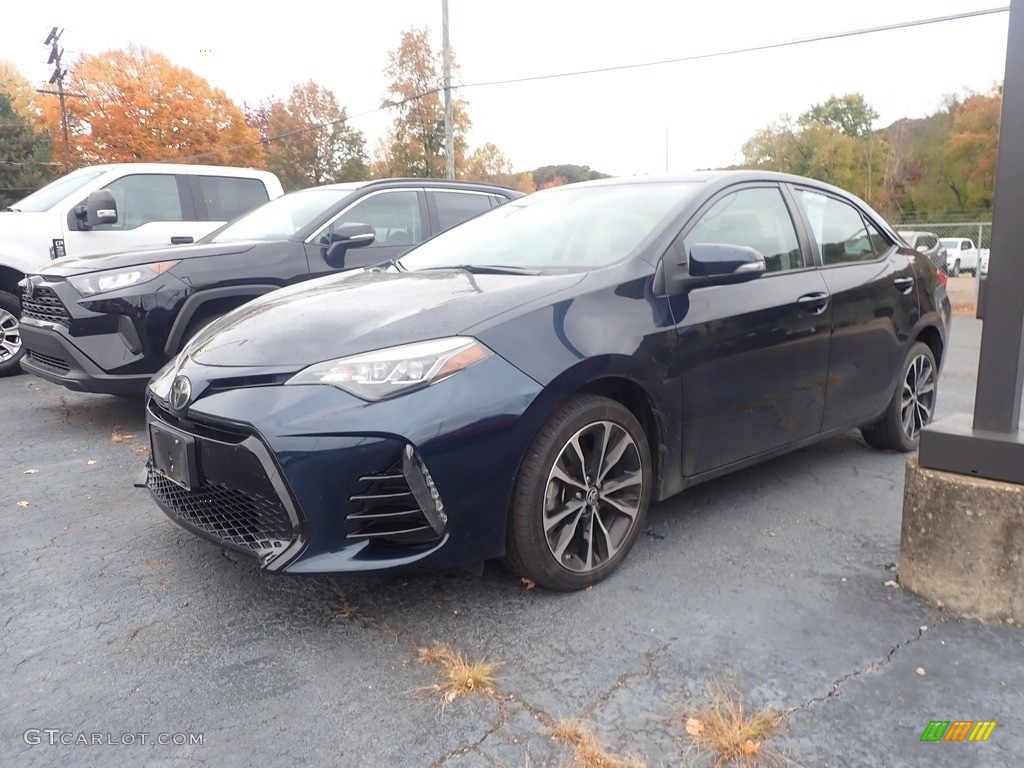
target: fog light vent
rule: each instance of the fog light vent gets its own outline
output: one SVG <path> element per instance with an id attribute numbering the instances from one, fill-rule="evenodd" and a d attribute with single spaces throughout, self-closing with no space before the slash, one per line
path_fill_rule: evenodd
<path id="1" fill-rule="evenodd" d="M 141 350 L 141 341 L 134 324 L 128 316 L 120 315 L 118 322 L 118 332 L 121 336 L 129 350 L 134 354 L 139 354 Z"/>

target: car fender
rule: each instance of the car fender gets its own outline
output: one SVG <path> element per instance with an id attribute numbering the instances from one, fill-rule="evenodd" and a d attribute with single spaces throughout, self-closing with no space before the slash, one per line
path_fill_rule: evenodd
<path id="1" fill-rule="evenodd" d="M 40 259 L 38 252 L 20 243 L 8 241 L 0 241 L 0 267 L 5 267 L 24 275 L 35 273 L 47 263 L 49 259 Z"/>
<path id="2" fill-rule="evenodd" d="M 244 299 L 238 302 L 238 306 L 248 301 L 277 289 L 280 286 L 263 284 L 252 284 L 214 288 L 190 295 L 184 302 L 172 326 L 165 344 L 164 351 L 167 356 L 171 357 L 177 353 L 184 339 L 184 335 L 191 321 L 202 312 L 203 308 L 216 301 L 232 298 Z"/>

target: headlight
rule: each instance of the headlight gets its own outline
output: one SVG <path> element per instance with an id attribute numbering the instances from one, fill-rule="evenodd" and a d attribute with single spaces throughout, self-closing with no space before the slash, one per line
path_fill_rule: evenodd
<path id="1" fill-rule="evenodd" d="M 169 397 L 169 393 L 176 369 L 177 358 L 175 357 L 163 366 L 150 380 L 148 384 L 149 391 L 160 400 L 167 401 Z"/>
<path id="2" fill-rule="evenodd" d="M 285 384 L 326 384 L 335 386 L 366 400 L 375 401 L 438 382 L 492 355 L 492 351 L 471 337 L 449 337 L 384 349 L 315 364 L 295 375 Z"/>
<path id="3" fill-rule="evenodd" d="M 83 296 L 87 297 L 99 293 L 107 292 L 144 283 L 157 277 L 177 264 L 179 260 L 153 263 L 69 277 L 68 282 Z"/>

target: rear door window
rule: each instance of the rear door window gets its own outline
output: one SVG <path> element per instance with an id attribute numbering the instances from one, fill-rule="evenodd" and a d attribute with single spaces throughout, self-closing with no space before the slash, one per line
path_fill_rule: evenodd
<path id="1" fill-rule="evenodd" d="M 200 175 L 192 177 L 194 195 L 200 219 L 218 222 L 230 221 L 269 200 L 269 196 L 263 182 L 257 179 Z"/>
<path id="2" fill-rule="evenodd" d="M 468 192 L 440 191 L 429 192 L 433 197 L 438 214 L 439 231 L 444 231 L 490 208 L 491 202 L 488 195 L 480 193 Z"/>

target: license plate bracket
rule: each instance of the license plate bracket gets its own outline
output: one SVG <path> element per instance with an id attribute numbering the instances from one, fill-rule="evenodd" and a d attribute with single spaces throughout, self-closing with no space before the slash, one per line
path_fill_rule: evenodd
<path id="1" fill-rule="evenodd" d="M 162 424 L 149 424 L 152 462 L 155 471 L 172 482 L 189 491 L 194 490 L 199 484 L 196 456 L 196 441 L 194 437 L 178 430 Z"/>

